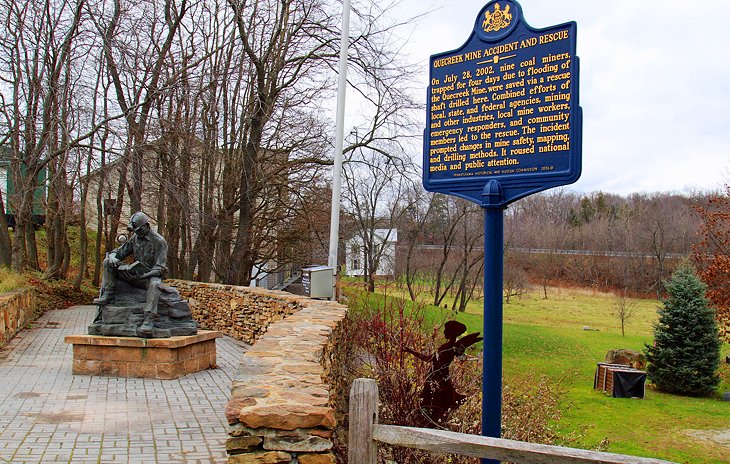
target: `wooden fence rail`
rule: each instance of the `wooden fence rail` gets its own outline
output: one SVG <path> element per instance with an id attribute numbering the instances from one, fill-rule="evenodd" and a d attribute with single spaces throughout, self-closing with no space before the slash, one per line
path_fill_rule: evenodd
<path id="1" fill-rule="evenodd" d="M 377 442 L 440 453 L 457 454 L 474 457 L 523 463 L 544 464 L 602 463 L 607 464 L 671 464 L 669 461 L 563 447 L 472 435 L 440 430 L 384 425 L 378 424 L 378 391 L 376 382 L 371 379 L 356 379 L 350 391 L 349 417 L 348 458 L 349 464 L 375 464 L 377 460 Z"/>

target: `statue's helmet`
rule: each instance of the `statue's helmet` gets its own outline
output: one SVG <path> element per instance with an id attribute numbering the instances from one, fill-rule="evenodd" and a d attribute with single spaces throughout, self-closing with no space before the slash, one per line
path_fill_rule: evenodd
<path id="1" fill-rule="evenodd" d="M 141 212 L 135 212 L 130 219 L 129 226 L 126 228 L 130 231 L 137 231 L 141 227 L 145 225 L 149 224 L 149 217 L 145 213 Z"/>

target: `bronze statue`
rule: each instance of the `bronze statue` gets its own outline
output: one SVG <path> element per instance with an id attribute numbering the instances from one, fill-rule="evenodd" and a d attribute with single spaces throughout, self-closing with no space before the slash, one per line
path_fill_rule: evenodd
<path id="1" fill-rule="evenodd" d="M 103 262 L 103 273 L 100 296 L 93 302 L 98 305 L 104 305 L 109 303 L 113 300 L 117 279 L 121 279 L 137 287 L 146 289 L 146 304 L 144 310 L 145 320 L 139 331 L 143 333 L 151 333 L 153 328 L 152 321 L 152 315 L 157 313 L 157 305 L 159 300 L 162 278 L 167 269 L 167 244 L 163 237 L 151 229 L 148 216 L 142 212 L 137 212 L 132 215 L 127 229 L 134 234 L 132 238 L 111 252 Z M 133 254 L 136 262 L 122 266 L 122 260 Z"/>
<path id="2" fill-rule="evenodd" d="M 149 216 L 142 212 L 137 212 L 132 215 L 127 229 L 134 234 L 131 238 L 109 253 L 103 264 L 103 276 L 99 297 L 93 301 L 99 308 L 94 323 L 89 328 L 89 334 L 150 337 L 168 337 L 172 335 L 189 335 L 197 332 L 197 324 L 192 320 L 189 308 L 174 288 L 163 286 L 162 280 L 167 271 L 167 244 L 164 238 L 151 228 Z M 123 263 L 124 259 L 131 256 L 135 260 L 130 263 Z M 139 323 L 140 315 L 144 319 Z"/>
<path id="3" fill-rule="evenodd" d="M 431 363 L 431 367 L 428 372 L 426 382 L 420 395 L 421 407 L 427 417 L 434 423 L 440 423 L 446 418 L 450 410 L 454 409 L 463 403 L 466 397 L 455 390 L 450 375 L 450 366 L 456 357 L 462 356 L 468 347 L 482 340 L 478 333 L 473 333 L 465 336 L 458 340 L 456 339 L 466 331 L 466 325 L 456 321 L 447 321 L 444 327 L 444 335 L 448 341 L 439 347 L 436 353 L 429 355 L 422 354 L 406 347 L 405 350 L 425 362 Z"/>

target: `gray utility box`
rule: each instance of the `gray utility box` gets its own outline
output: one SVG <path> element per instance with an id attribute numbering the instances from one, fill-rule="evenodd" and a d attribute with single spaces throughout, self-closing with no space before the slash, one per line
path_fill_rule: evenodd
<path id="1" fill-rule="evenodd" d="M 334 277 L 333 268 L 325 266 L 315 266 L 302 269 L 302 283 L 305 295 L 312 298 L 327 298 L 331 299 L 333 297 Z"/>

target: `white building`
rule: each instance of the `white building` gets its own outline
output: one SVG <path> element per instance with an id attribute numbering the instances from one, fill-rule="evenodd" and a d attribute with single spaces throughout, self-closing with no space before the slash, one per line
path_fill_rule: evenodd
<path id="1" fill-rule="evenodd" d="M 373 256 L 379 258 L 375 275 L 380 276 L 391 276 L 395 275 L 395 266 L 397 235 L 397 229 L 375 229 L 373 232 Z M 345 274 L 348 276 L 362 276 L 365 272 L 365 248 L 363 239 L 360 235 L 356 235 L 345 242 L 345 251 L 346 259 Z"/>

